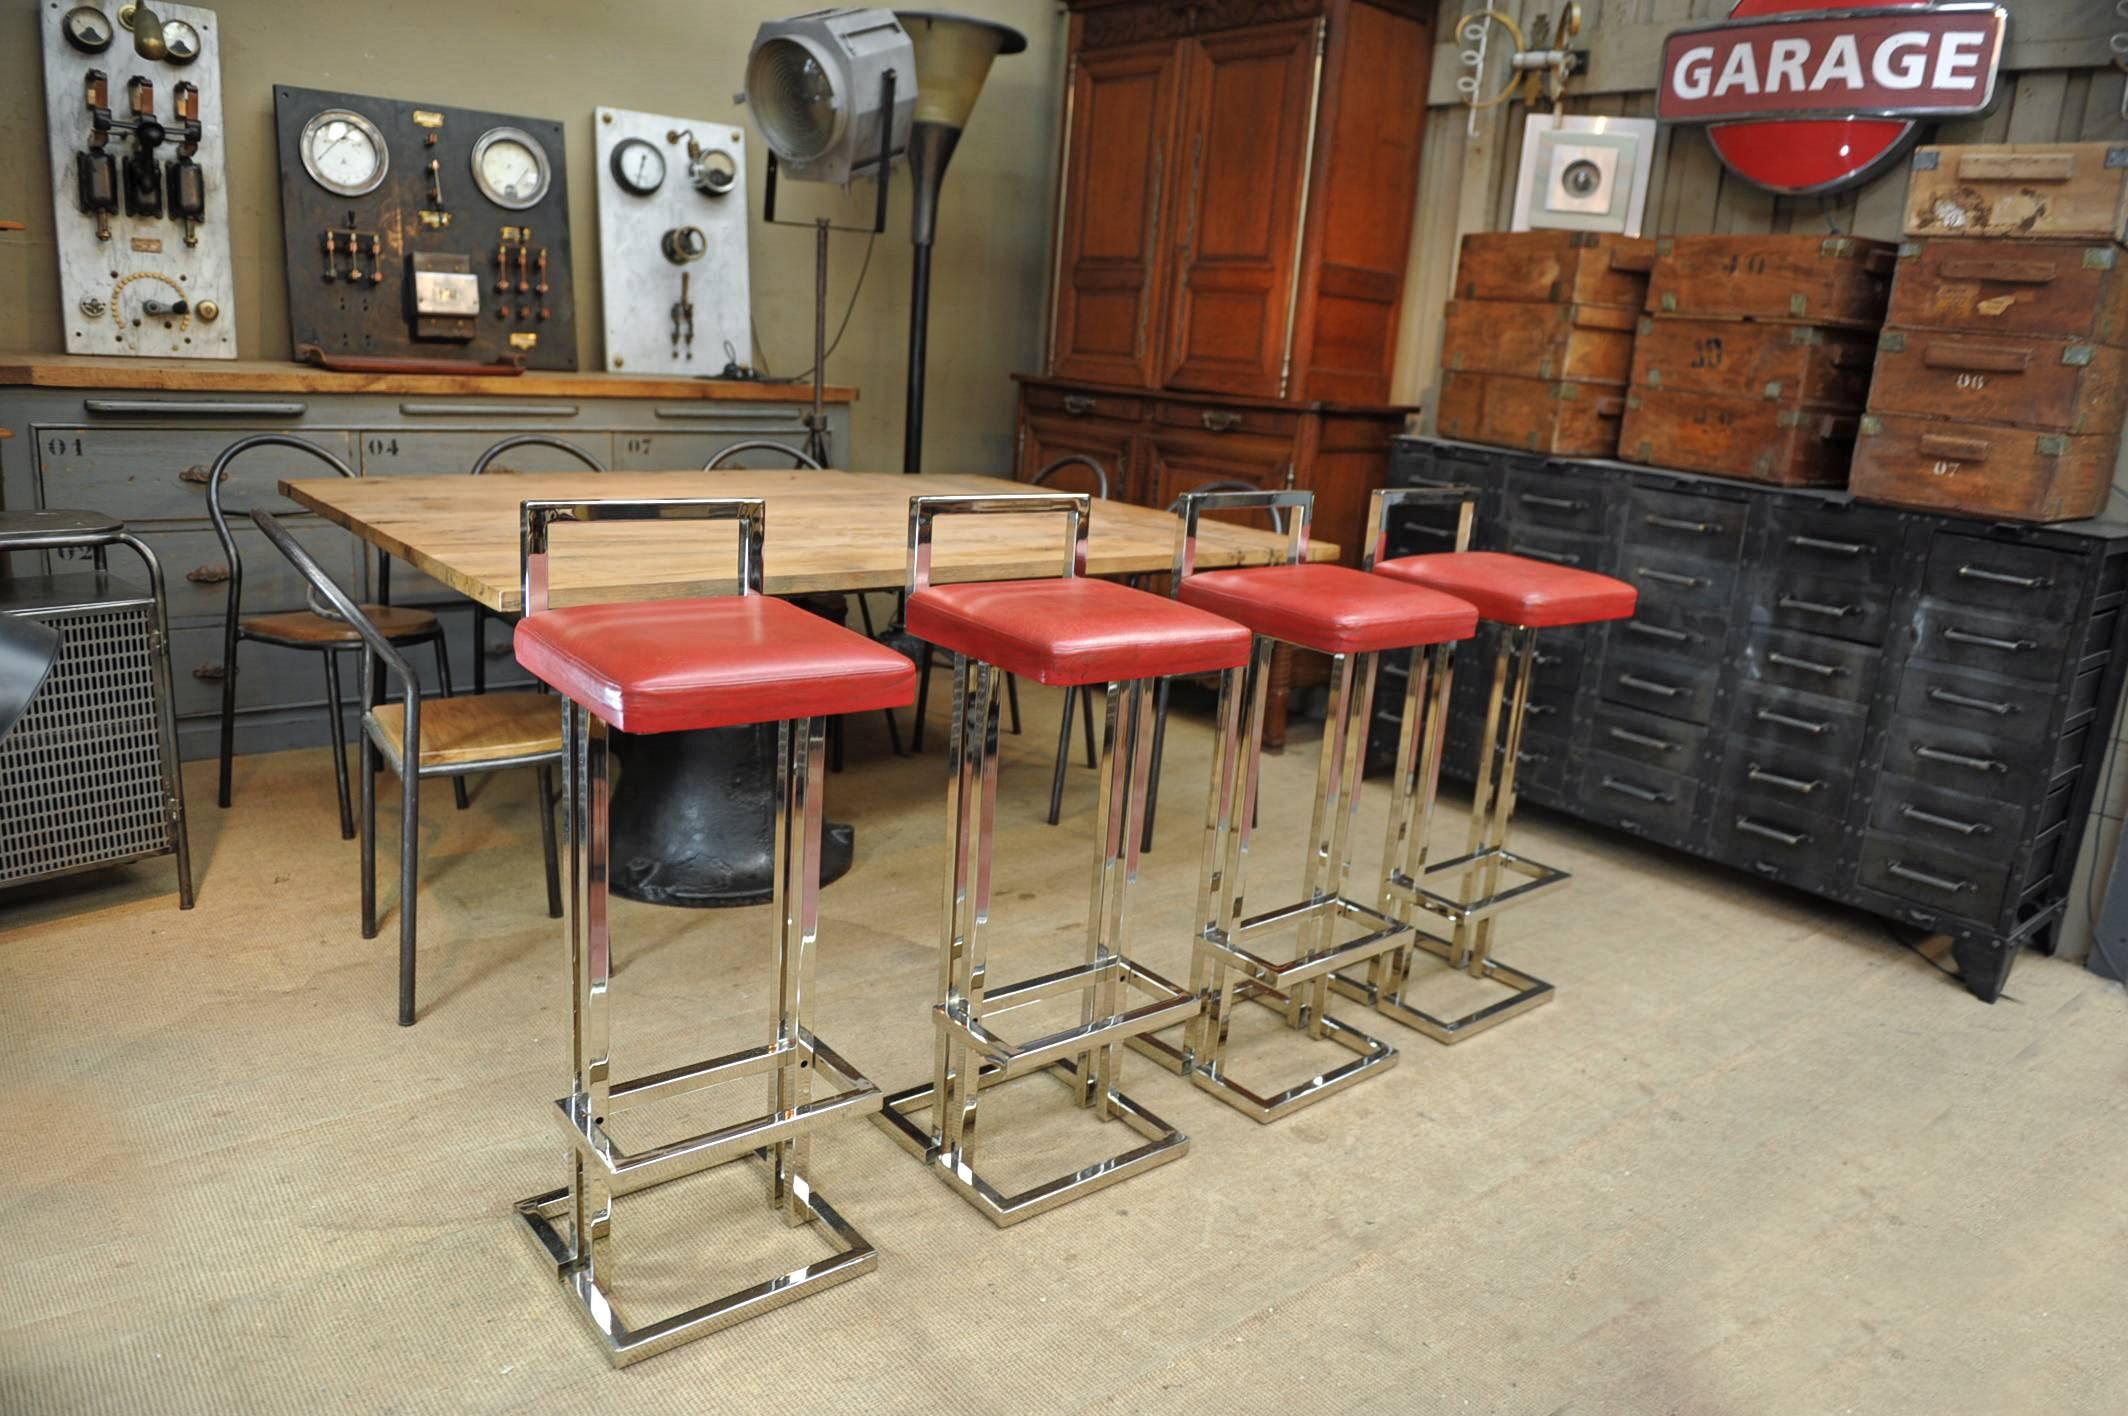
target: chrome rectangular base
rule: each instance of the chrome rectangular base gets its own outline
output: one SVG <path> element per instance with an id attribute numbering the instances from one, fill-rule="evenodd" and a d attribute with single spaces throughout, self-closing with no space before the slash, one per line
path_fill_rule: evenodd
<path id="1" fill-rule="evenodd" d="M 569 1232 L 572 1193 L 567 1187 L 524 1199 L 515 1208 L 524 1230 L 586 1322 L 610 1362 L 616 1369 L 759 1315 L 877 1268 L 878 1252 L 802 1175 L 787 1178 L 794 1199 L 811 1215 L 837 1250 L 833 1255 L 637 1328 L 626 1325 L 612 1300 L 579 1257 Z M 744 1158 L 758 1160 L 773 1174 L 774 1162 L 766 1146 Z"/>
<path id="2" fill-rule="evenodd" d="M 1134 1039 L 1128 1045 L 1261 1123 L 1268 1124 L 1394 1065 L 1399 1053 L 1394 1047 L 1326 1014 L 1320 1018 L 1321 1035 L 1360 1055 L 1354 1060 L 1305 1079 L 1267 1096 L 1234 1079 L 1224 1062 L 1205 1066 L 1197 1065 L 1188 1050 L 1153 1034 Z M 1259 984 L 1247 984 L 1235 989 L 1234 1001 L 1253 1000 L 1291 1019 L 1295 1012 L 1293 995 Z M 1312 1007 L 1303 1000 L 1298 1010 L 1300 1031 L 1309 1031 L 1316 1022 Z"/>
<path id="3" fill-rule="evenodd" d="M 1397 960 L 1394 987 L 1379 987 L 1345 974 L 1332 975 L 1331 986 L 1339 993 L 1359 1001 L 1445 1045 L 1459 1042 L 1551 1001 L 1555 991 L 1550 983 L 1486 956 L 1477 975 L 1513 990 L 1510 996 L 1454 1019 L 1443 1019 L 1416 1006 L 1406 997 L 1410 986 L 1409 954 Z M 1449 963 L 1460 973 L 1464 968 L 1455 964 L 1451 942 L 1416 931 L 1410 945 Z"/>

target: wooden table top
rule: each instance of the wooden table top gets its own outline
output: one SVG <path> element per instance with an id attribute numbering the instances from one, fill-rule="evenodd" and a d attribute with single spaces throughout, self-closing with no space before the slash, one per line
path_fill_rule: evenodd
<path id="1" fill-rule="evenodd" d="M 755 495 L 766 498 L 765 582 L 768 593 L 899 589 L 906 581 L 908 499 L 914 495 L 1007 493 L 1033 490 L 1010 480 L 964 475 L 730 470 L 724 471 L 504 474 L 291 479 L 279 484 L 283 494 L 458 591 L 498 611 L 519 610 L 519 507 L 522 500 Z M 736 532 L 729 523 L 624 523 L 556 526 L 551 546 L 550 585 L 554 604 L 635 600 L 730 592 Z M 1063 560 L 1063 521 L 1059 516 L 993 516 L 943 519 L 935 525 L 934 580 L 1012 579 L 1055 574 Z M 1178 521 L 1162 511 L 1096 499 L 1090 522 L 1087 572 L 1098 577 L 1164 571 L 1171 566 Z M 1267 531 L 1211 521 L 1200 526 L 1199 568 L 1275 563 L 1285 557 L 1285 538 Z M 1335 545 L 1312 541 L 1310 559 L 1335 559 Z"/>

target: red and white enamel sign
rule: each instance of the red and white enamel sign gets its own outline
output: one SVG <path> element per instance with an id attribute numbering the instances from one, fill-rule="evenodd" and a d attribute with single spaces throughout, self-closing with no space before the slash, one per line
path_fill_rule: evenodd
<path id="1" fill-rule="evenodd" d="M 1729 168 L 1756 184 L 1784 194 L 1828 193 L 1866 180 L 1905 151 L 1918 135 L 1920 121 L 1981 113 L 1993 104 L 2008 18 L 2001 5 L 1898 0 L 1857 9 L 1847 0 L 1737 0 L 1727 23 L 1673 32 L 1665 42 L 1657 115 L 1666 122 L 1708 124 L 1711 144 Z"/>

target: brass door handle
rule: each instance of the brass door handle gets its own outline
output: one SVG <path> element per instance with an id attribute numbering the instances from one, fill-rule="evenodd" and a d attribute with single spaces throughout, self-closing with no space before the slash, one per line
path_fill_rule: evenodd
<path id="1" fill-rule="evenodd" d="M 1066 394 L 1062 400 L 1062 406 L 1065 412 L 1072 416 L 1084 416 L 1094 411 L 1097 405 L 1095 398 L 1077 394 Z"/>
<path id="2" fill-rule="evenodd" d="M 209 564 L 196 567 L 185 573 L 185 579 L 189 582 L 197 584 L 217 584 L 224 583 L 231 579 L 231 568 L 224 564 Z"/>
<path id="3" fill-rule="evenodd" d="M 1241 425 L 1244 420 L 1241 414 L 1225 410 L 1206 409 L 1201 412 L 1200 421 L 1207 431 L 1218 433 L 1228 432 Z"/>

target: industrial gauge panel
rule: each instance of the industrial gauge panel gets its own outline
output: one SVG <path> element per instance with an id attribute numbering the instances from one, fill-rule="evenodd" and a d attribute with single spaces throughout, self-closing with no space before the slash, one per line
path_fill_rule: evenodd
<path id="1" fill-rule="evenodd" d="M 730 125 L 600 107 L 594 122 L 598 166 L 600 245 L 605 331 L 605 368 L 614 371 L 716 375 L 728 364 L 751 365 L 747 206 L 743 133 Z"/>
<path id="2" fill-rule="evenodd" d="M 575 313 L 562 125 L 557 122 L 278 85 L 274 90 L 291 338 L 298 359 L 343 368 L 421 367 L 435 360 L 464 365 L 575 369 Z"/>
<path id="3" fill-rule="evenodd" d="M 183 5 L 45 0 L 40 9 L 50 163 L 66 349 L 69 353 L 231 359 L 237 356 L 226 192 L 219 56 L 219 26 L 212 10 Z"/>

